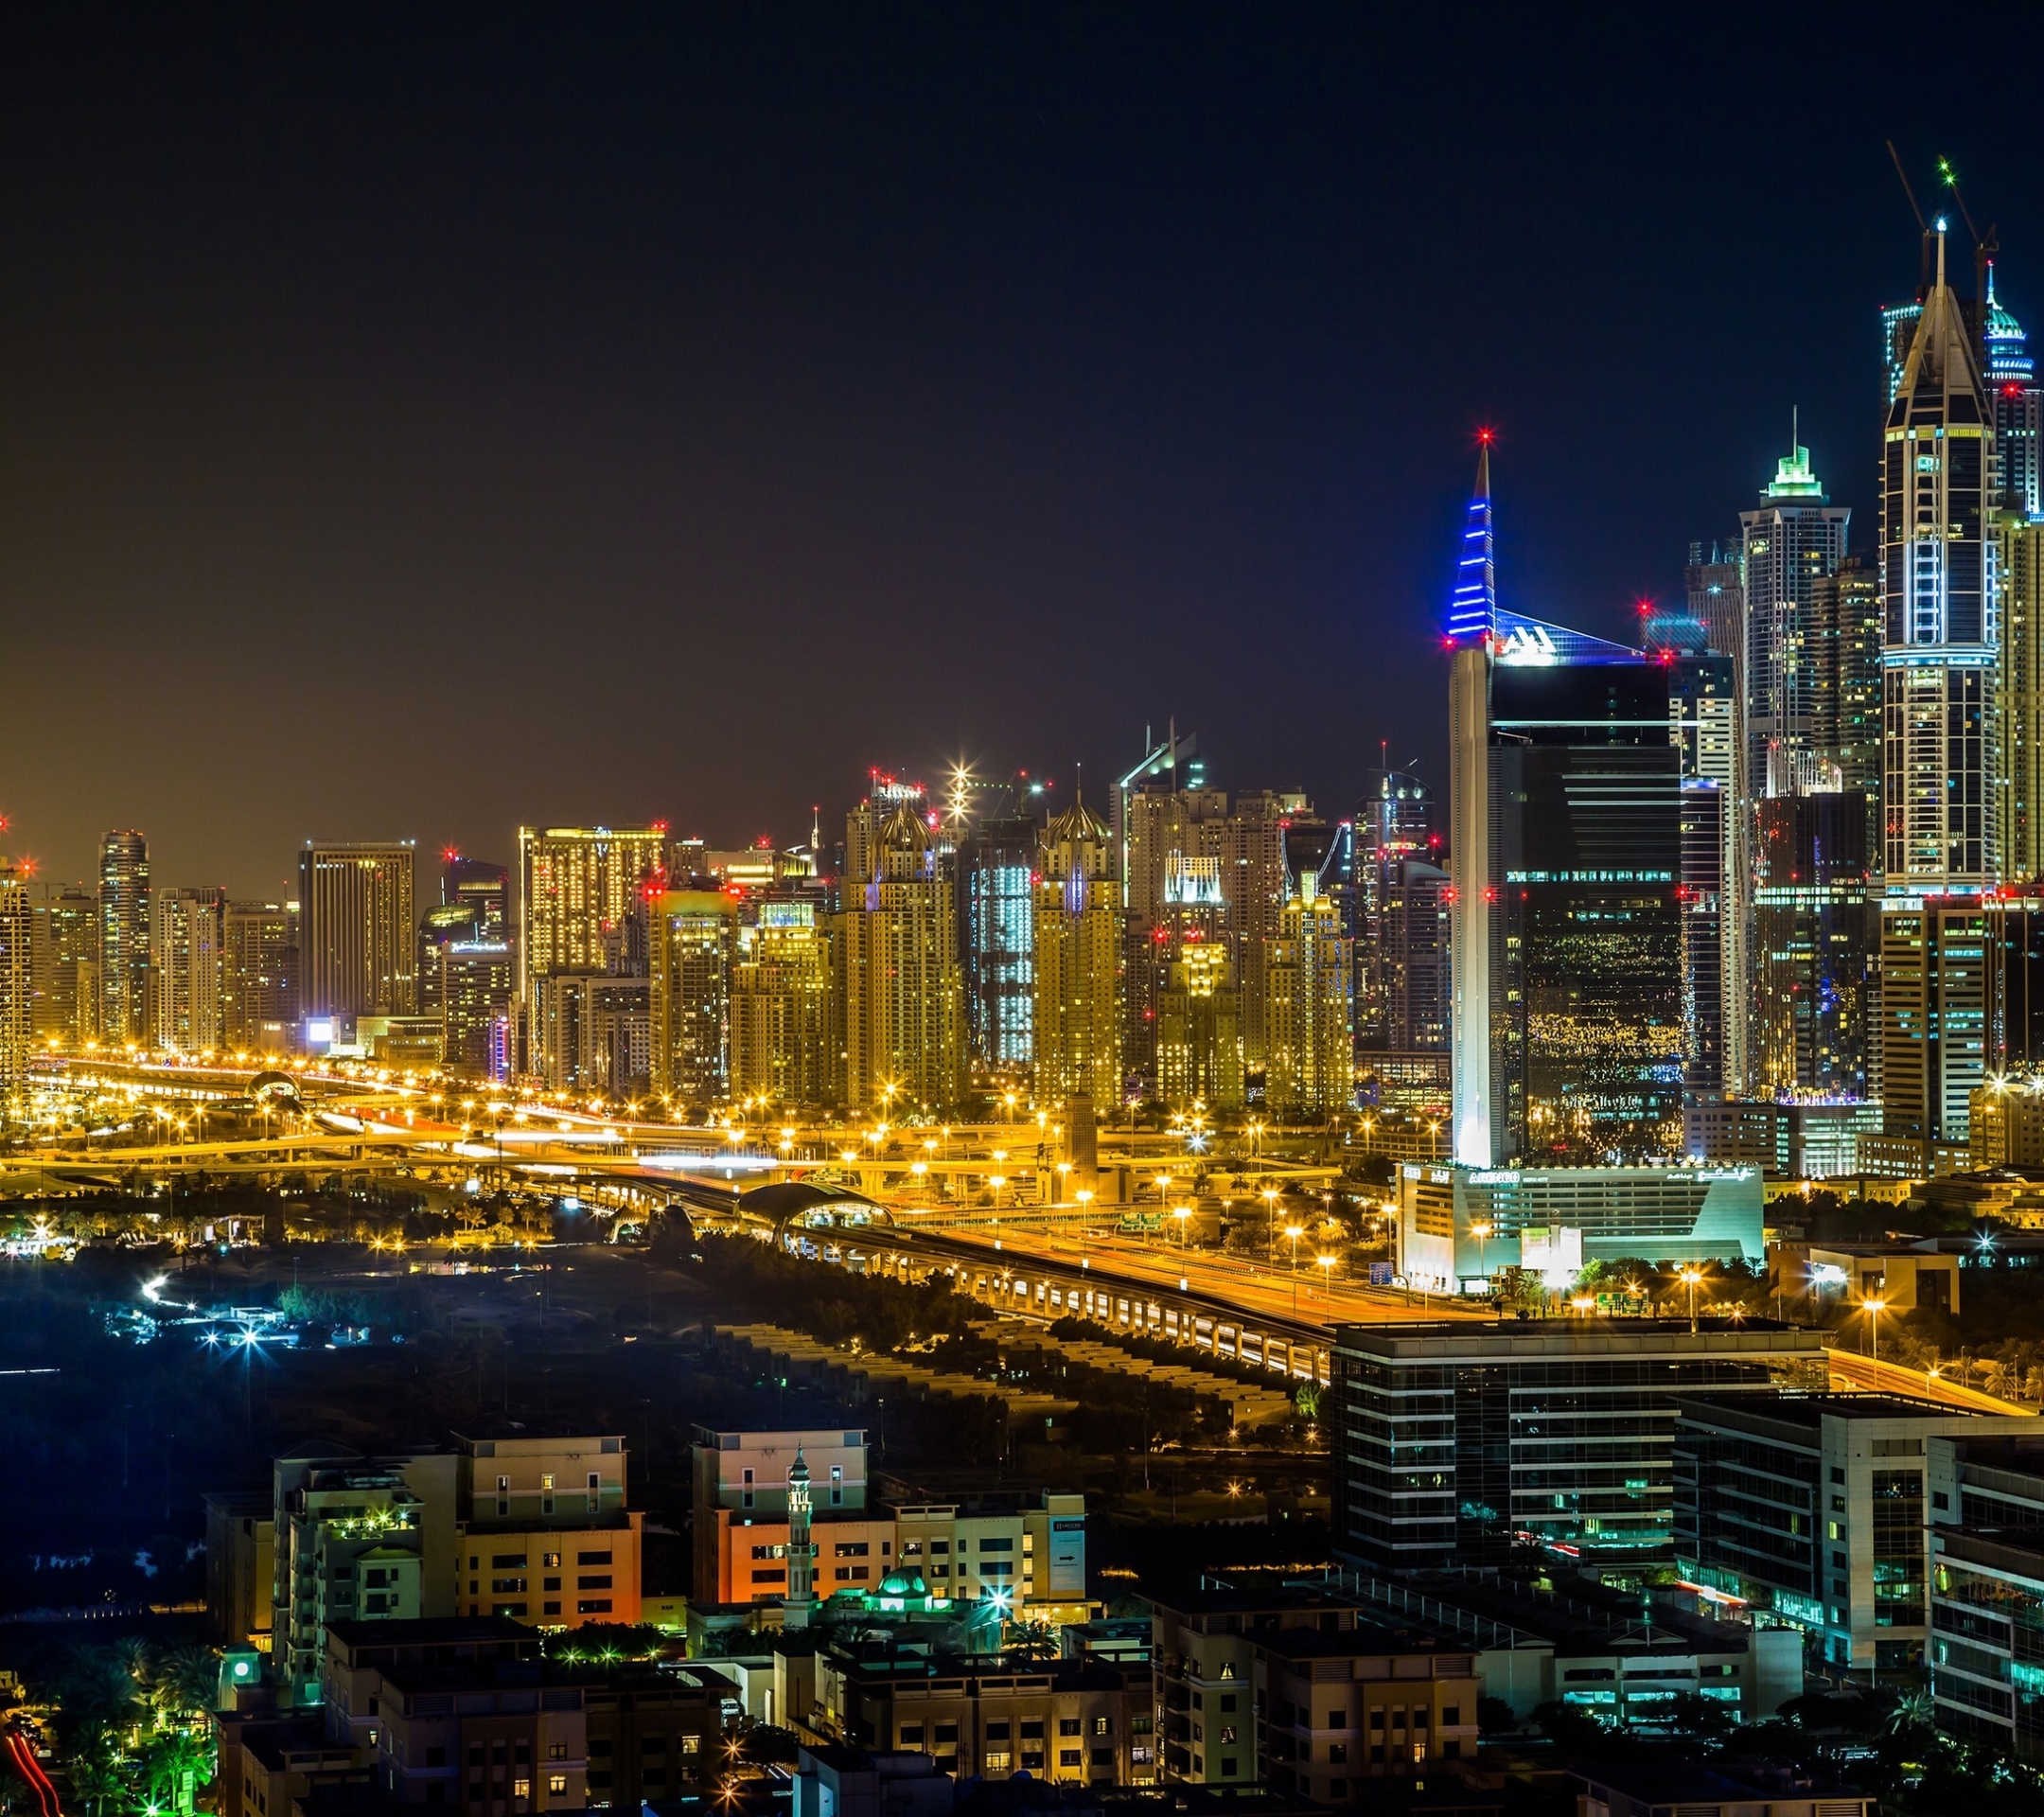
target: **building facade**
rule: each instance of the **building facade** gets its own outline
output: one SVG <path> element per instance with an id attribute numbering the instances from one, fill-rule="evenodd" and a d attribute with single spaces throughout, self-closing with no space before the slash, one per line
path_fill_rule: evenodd
<path id="1" fill-rule="evenodd" d="M 233 1052 L 284 1052 L 292 1045 L 300 1020 L 299 969 L 300 956 L 298 904 L 230 899 L 223 908 L 221 934 L 221 1040 Z"/>
<path id="2" fill-rule="evenodd" d="M 152 896 L 150 944 L 151 1032 L 153 1045 L 177 1053 L 205 1053 L 224 1046 L 223 1003 L 224 965 L 224 892 L 217 889 L 157 890 Z"/>
<path id="3" fill-rule="evenodd" d="M 996 1075 L 1013 1077 L 1029 1069 L 1032 1057 L 1035 870 L 1040 827 L 1026 815 L 999 815 L 984 819 L 967 839 L 963 852 L 968 1021 L 972 1059 Z"/>
<path id="4" fill-rule="evenodd" d="M 1753 1041 L 1754 1091 L 1765 1096 L 1801 1093 L 1864 1100 L 1871 1095 L 1870 1064 L 1880 985 L 1876 961 L 1879 925 L 1878 887 L 1867 843 L 1869 809 L 1862 793 L 1849 791 L 1771 797 L 1754 803 Z"/>
<path id="5" fill-rule="evenodd" d="M 737 929 L 730 1010 L 731 1090 L 735 1099 L 763 1098 L 774 1105 L 832 1106 L 843 1100 L 842 1059 L 834 926 L 812 902 L 772 900 L 760 903 L 755 921 Z"/>
<path id="6" fill-rule="evenodd" d="M 0 1096 L 12 1096 L 26 1085 L 35 1030 L 34 1006 L 33 925 L 27 880 L 10 860 L 0 859 Z"/>
<path id="7" fill-rule="evenodd" d="M 1319 892 L 1317 873 L 1307 868 L 1279 916 L 1277 937 L 1265 943 L 1263 993 L 1264 1017 L 1265 1102 L 1279 1115 L 1336 1116 L 1352 1108 L 1355 1101 L 1353 1003 L 1355 970 L 1353 942 L 1343 929 L 1336 902 Z"/>
<path id="8" fill-rule="evenodd" d="M 1038 1103 L 1061 1105 L 1075 1093 L 1087 1093 L 1101 1108 L 1119 1104 L 1125 1093 L 1122 1055 L 1122 915 L 1113 869 L 1112 835 L 1106 825 L 1079 803 L 1045 826 L 1036 860 L 1033 986 L 1033 1096 Z"/>
<path id="9" fill-rule="evenodd" d="M 300 853 L 300 979 L 303 1015 L 307 1023 L 344 1024 L 361 1015 L 410 1015 L 416 1013 L 414 880 L 414 842 L 308 842 Z"/>
<path id="10" fill-rule="evenodd" d="M 731 1094 L 731 989 L 737 927 L 738 902 L 722 891 L 667 891 L 647 900 L 650 1001 L 651 1085 L 662 1098 L 705 1106 L 723 1103 Z"/>
<path id="11" fill-rule="evenodd" d="M 100 928 L 99 949 L 101 1002 L 98 1035 L 110 1045 L 141 1044 L 148 1038 L 149 995 L 150 871 L 147 843 L 140 832 L 116 830 L 107 833 L 101 840 L 98 891 Z"/>

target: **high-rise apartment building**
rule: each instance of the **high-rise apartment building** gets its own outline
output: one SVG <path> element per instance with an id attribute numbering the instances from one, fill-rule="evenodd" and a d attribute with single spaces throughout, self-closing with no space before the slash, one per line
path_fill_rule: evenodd
<path id="1" fill-rule="evenodd" d="M 830 1107 L 843 1100 L 842 1057 L 833 926 L 810 901 L 769 900 L 759 904 L 756 923 L 739 927 L 731 980 L 730 1017 L 731 1093 L 737 1100 L 761 1097 L 777 1105 Z"/>
<path id="2" fill-rule="evenodd" d="M 106 833 L 101 841 L 98 896 L 100 930 L 100 1037 L 110 1045 L 141 1044 L 148 1036 L 149 991 L 150 872 L 147 843 L 139 832 L 118 830 Z"/>
<path id="3" fill-rule="evenodd" d="M 0 858 L 0 1096 L 19 1092 L 26 1081 L 34 1032 L 34 1000 L 33 927 L 28 881 L 12 860 Z"/>
<path id="4" fill-rule="evenodd" d="M 653 1065 L 649 978 L 598 973 L 556 972 L 531 981 L 528 1069 L 555 1089 L 634 1094 L 649 1086 Z"/>
<path id="5" fill-rule="evenodd" d="M 921 1105 L 934 1110 L 959 1104 L 965 1089 L 964 982 L 959 958 L 956 883 L 942 841 L 915 807 L 902 801 L 867 838 L 856 811 L 848 826 L 848 863 L 838 941 L 846 1056 L 846 1103 L 852 1109 L 902 1112 Z"/>
<path id="6" fill-rule="evenodd" d="M 309 840 L 300 853 L 301 1008 L 306 1023 L 348 1024 L 361 1015 L 410 1015 L 416 1013 L 414 881 L 414 841 L 335 842 Z"/>
<path id="7" fill-rule="evenodd" d="M 1745 709 L 1749 788 L 1753 795 L 1788 793 L 1793 755 L 1812 750 L 1817 712 L 1816 679 L 1812 660 L 1811 593 L 1817 581 L 1835 573 L 1845 555 L 1850 513 L 1846 507 L 1833 506 L 1810 466 L 1807 449 L 1798 445 L 1777 463 L 1777 475 L 1762 492 L 1759 508 L 1741 514 L 1746 618 Z"/>
<path id="8" fill-rule="evenodd" d="M 525 996 L 533 979 L 555 973 L 597 973 L 611 969 L 620 930 L 632 919 L 648 890 L 665 886 L 668 837 L 664 823 L 640 827 L 520 827 L 518 948 Z"/>
<path id="9" fill-rule="evenodd" d="M 2044 473 L 2040 473 L 2040 447 L 2044 447 L 2044 391 L 2036 383 L 2034 360 L 2027 354 L 2025 334 L 2014 317 L 1995 297 L 1993 265 L 1986 265 L 1985 313 L 1981 339 L 1983 372 L 1994 417 L 1999 503 L 2004 510 L 2034 518 L 2044 515 Z"/>
<path id="10" fill-rule="evenodd" d="M 1812 747 L 1819 759 L 1837 769 L 1840 786 L 1863 792 L 1872 807 L 1877 808 L 1881 785 L 1883 617 L 1879 563 L 1874 556 L 1847 556 L 1834 573 L 1817 578 L 1811 588 L 1809 648 L 1812 673 Z"/>
<path id="11" fill-rule="evenodd" d="M 650 994 L 651 1087 L 664 1098 L 692 1105 L 718 1105 L 731 1095 L 730 1043 L 730 1000 L 738 904 L 723 891 L 672 891 L 652 895 L 647 904 Z"/>
<path id="12" fill-rule="evenodd" d="M 418 926 L 418 1010 L 421 1014 L 437 1014 L 441 1009 L 442 952 L 452 944 L 509 945 L 511 924 L 509 910 L 509 873 L 506 867 L 463 857 L 451 850 L 443 854 L 438 902 L 427 909 Z"/>
<path id="13" fill-rule="evenodd" d="M 1448 873 L 1437 865 L 1413 856 L 1371 868 L 1367 886 L 1376 903 L 1357 942 L 1365 950 L 1357 963 L 1356 1014 L 1360 1023 L 1367 1009 L 1370 1024 L 1367 1050 L 1396 1053 L 1443 1053 L 1449 1048 L 1453 1015 L 1450 924 L 1453 893 Z"/>
<path id="14" fill-rule="evenodd" d="M 99 912 L 97 895 L 89 886 L 73 884 L 48 890 L 31 906 L 34 979 L 34 1032 L 40 1041 L 79 1045 L 97 1038 L 99 1012 Z"/>
<path id="15" fill-rule="evenodd" d="M 1992 714 L 1996 679 L 1997 603 L 1991 509 L 1995 467 L 1994 431 L 1968 327 L 1946 277 L 1944 233 L 1936 235 L 1936 268 L 1886 420 L 1881 470 L 1885 722 L 1883 795 L 1887 889 L 1928 896 L 1982 890 L 1998 875 L 1999 820 L 1992 796 Z"/>
<path id="16" fill-rule="evenodd" d="M 1988 1031 L 1986 912 L 1979 897 L 1966 895 L 1919 897 L 1885 908 L 1881 918 L 1879 962 L 1883 1137 L 1913 1146 L 1913 1160 L 1928 1176 L 1939 1147 L 1961 1148 L 1967 1142 L 1970 1094 L 1983 1080 Z"/>
<path id="17" fill-rule="evenodd" d="M 1685 574 L 1685 596 L 1688 618 L 1701 627 L 1707 649 L 1734 658 L 1739 682 L 1734 697 L 1742 703 L 1746 697 L 1743 682 L 1747 646 L 1743 542 L 1729 544 L 1691 542 Z"/>
<path id="18" fill-rule="evenodd" d="M 1029 1067 L 1032 1059 L 1034 872 L 1039 828 L 1034 818 L 1010 813 L 984 819 L 967 839 L 962 852 L 969 1030 L 973 1061 L 993 1073 L 1012 1076 Z"/>
<path id="19" fill-rule="evenodd" d="M 1240 792 L 1226 814 L 1205 824 L 1201 851 L 1219 859 L 1219 876 L 1228 911 L 1227 935 L 1242 997 L 1244 1065 L 1251 1074 L 1266 1068 L 1265 1038 L 1268 1017 L 1265 966 L 1288 896 L 1287 834 L 1294 822 L 1310 817 L 1311 810 L 1303 796 L 1269 791 Z"/>
<path id="20" fill-rule="evenodd" d="M 222 983 L 224 892 L 217 888 L 156 890 L 151 900 L 150 942 L 151 1034 L 153 1045 L 177 1053 L 205 1053 L 222 1048 Z"/>
<path id="21" fill-rule="evenodd" d="M 442 1052 L 447 1065 L 473 1078 L 506 1081 L 513 1070 L 511 1019 L 516 993 L 515 958 L 508 940 L 449 941 L 434 954 L 438 971 L 436 997 L 442 1026 Z"/>
<path id="22" fill-rule="evenodd" d="M 1087 1093 L 1101 1110 L 1119 1103 L 1125 1089 L 1121 1054 L 1122 915 L 1113 871 L 1112 832 L 1082 803 L 1076 803 L 1043 828 L 1036 868 L 1034 925 L 1033 1094 L 1039 1106 L 1060 1106 L 1075 1093 Z"/>
<path id="23" fill-rule="evenodd" d="M 2009 1073 L 2032 1074 L 2044 1067 L 2044 886 L 2018 887 L 2011 885 L 1984 898 L 1987 1030 L 1984 1069 L 1989 1078 Z"/>
<path id="24" fill-rule="evenodd" d="M 1358 953 L 1355 1013 L 1359 1050 L 1397 1050 L 1428 1045 L 1410 1036 L 1414 1014 L 1401 1009 L 1409 943 L 1401 938 L 1409 925 L 1402 920 L 1410 901 L 1399 892 L 1438 875 L 1444 853 L 1433 792 L 1416 777 L 1385 768 L 1378 772 L 1372 788 L 1356 805 L 1354 823 L 1354 909 L 1351 930 Z M 1444 992 L 1448 985 L 1445 928 L 1440 932 L 1438 983 Z M 1422 926 L 1418 932 L 1423 951 L 1431 931 Z M 1408 875 L 1401 868 L 1410 863 L 1422 867 Z M 1441 1043 L 1445 1045 L 1446 1015 L 1443 1012 Z M 1423 1008 L 1417 1019 L 1427 1020 Z"/>
<path id="25" fill-rule="evenodd" d="M 1225 816 L 1226 795 L 1206 785 L 1194 734 L 1177 734 L 1173 727 L 1170 739 L 1148 753 L 1144 763 L 1119 783 L 1115 791 L 1115 831 L 1119 853 L 1124 949 L 1123 1058 L 1125 1067 L 1152 1091 L 1155 1086 L 1158 1014 L 1157 928 L 1167 920 L 1166 892 L 1174 861 L 1207 854 L 1206 825 Z"/>
<path id="26" fill-rule="evenodd" d="M 1243 1007 L 1228 933 L 1228 911 L 1218 857 L 1174 856 L 1164 880 L 1163 896 L 1150 937 L 1155 1018 L 1154 1096 L 1169 1105 L 1184 1106 L 1198 1103 L 1211 1108 L 1236 1107 L 1245 1102 Z"/>
<path id="27" fill-rule="evenodd" d="M 300 1021 L 298 904 L 239 900 L 226 903 L 222 917 L 221 1043 L 235 1052 L 283 1052 L 291 1045 Z"/>
<path id="28" fill-rule="evenodd" d="M 1307 867 L 1298 873 L 1293 893 L 1279 914 L 1278 935 L 1264 943 L 1265 1102 L 1279 1114 L 1332 1116 L 1351 1109 L 1356 1096 L 1353 1027 L 1354 953 L 1333 900 L 1319 893 L 1317 871 Z"/>
<path id="29" fill-rule="evenodd" d="M 1756 803 L 1753 1013 L 1754 1092 L 1767 1097 L 1806 1094 L 1859 1099 L 1869 1097 L 1869 1067 L 1879 981 L 1875 962 L 1878 930 L 1878 889 L 1867 842 L 1868 818 L 1864 795 L 1856 790 L 1772 798 Z"/>
<path id="30" fill-rule="evenodd" d="M 2002 876 L 2021 882 L 2044 876 L 2044 521 L 2004 510 L 1998 526 L 1997 549 L 2000 595 L 1998 733 L 1999 845 Z"/>

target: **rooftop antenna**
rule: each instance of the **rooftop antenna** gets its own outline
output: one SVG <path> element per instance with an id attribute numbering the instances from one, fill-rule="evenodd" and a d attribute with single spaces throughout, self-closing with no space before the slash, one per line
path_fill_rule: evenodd
<path id="1" fill-rule="evenodd" d="M 1930 231 L 1921 212 L 1892 138 L 1886 142 L 1896 173 L 1920 230 L 1921 245 L 1919 298 L 1929 289 L 1930 271 Z"/>

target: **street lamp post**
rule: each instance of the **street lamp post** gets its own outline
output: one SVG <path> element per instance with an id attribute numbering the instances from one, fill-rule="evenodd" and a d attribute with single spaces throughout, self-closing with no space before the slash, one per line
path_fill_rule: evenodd
<path id="1" fill-rule="evenodd" d="M 1298 1309 L 1297 1256 L 1298 1241 L 1304 1233 L 1301 1226 L 1288 1225 L 1283 1231 L 1292 1244 L 1291 1266 L 1294 1287 L 1294 1311 L 1296 1315 Z"/>
<path id="2" fill-rule="evenodd" d="M 1689 1318 L 1691 1332 L 1695 1333 L 1698 1330 L 1697 1289 L 1701 1278 L 1700 1271 L 1692 1266 L 1680 1270 L 1679 1279 L 1687 1285 L 1689 1299 Z"/>
<path id="3" fill-rule="evenodd" d="M 1886 1310 L 1886 1302 L 1884 1298 L 1877 1297 L 1863 1300 L 1863 1309 L 1868 1317 L 1872 1357 L 1875 1362 L 1878 1360 L 1877 1320 L 1880 1314 Z"/>
<path id="4" fill-rule="evenodd" d="M 1471 1234 L 1476 1238 L 1479 1249 L 1479 1274 L 1483 1277 L 1488 1290 L 1489 1279 L 1486 1259 L 1488 1239 L 1493 1232 L 1493 1226 L 1488 1222 L 1480 1221 L 1471 1225 Z"/>

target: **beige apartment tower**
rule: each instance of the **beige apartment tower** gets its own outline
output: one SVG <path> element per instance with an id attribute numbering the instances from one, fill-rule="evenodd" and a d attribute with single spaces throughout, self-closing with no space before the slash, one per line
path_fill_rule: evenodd
<path id="1" fill-rule="evenodd" d="M 414 879 L 415 841 L 307 842 L 300 854 L 300 886 L 302 1012 L 308 1022 L 373 1015 L 410 1015 L 416 1012 Z"/>
<path id="2" fill-rule="evenodd" d="M 947 1108 L 960 1102 L 965 1088 L 964 989 L 960 957 L 956 888 L 936 835 L 906 802 L 887 817 L 871 847 L 871 873 L 845 878 L 846 906 L 839 918 L 846 1059 L 846 1100 L 850 1108 L 882 1113 Z"/>
<path id="3" fill-rule="evenodd" d="M 650 977 L 650 1079 L 652 1089 L 665 1098 L 699 1107 L 721 1103 L 731 1095 L 729 1058 L 731 966 L 735 942 L 737 903 L 720 891 L 673 891 L 653 895 L 648 905 L 648 950 Z"/>
<path id="4" fill-rule="evenodd" d="M 1124 1089 L 1121 1043 L 1122 914 L 1113 873 L 1113 837 L 1104 823 L 1080 803 L 1047 824 L 1039 843 L 1034 920 L 1033 1095 L 1038 1104 L 1062 1106 L 1073 1093 L 1088 1093 L 1096 1105 L 1109 1107 L 1120 1103 Z"/>
<path id="5" fill-rule="evenodd" d="M 153 1044 L 166 1050 L 186 1054 L 214 1052 L 222 1046 L 222 989 L 223 892 L 218 889 L 181 888 L 155 891 L 150 908 L 150 1026 Z"/>
<path id="6" fill-rule="evenodd" d="M 1266 1103 L 1282 1114 L 1335 1115 L 1351 1108 L 1354 1098 L 1353 1005 L 1354 943 L 1343 934 L 1336 903 L 1317 891 L 1315 875 L 1308 870 L 1279 916 L 1278 937 L 1267 943 L 1264 979 Z"/>
<path id="7" fill-rule="evenodd" d="M 760 904 L 757 926 L 740 928 L 731 997 L 731 1095 L 740 1100 L 762 1096 L 773 1104 L 825 1106 L 840 1103 L 844 1092 L 833 931 L 809 902 L 767 902 Z"/>

